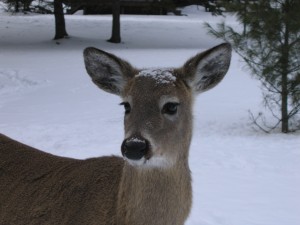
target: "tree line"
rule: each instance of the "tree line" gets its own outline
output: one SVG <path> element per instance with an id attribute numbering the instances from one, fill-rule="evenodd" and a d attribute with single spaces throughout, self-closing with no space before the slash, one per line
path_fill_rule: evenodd
<path id="1" fill-rule="evenodd" d="M 65 12 L 65 7 L 69 8 L 68 12 L 74 12 L 83 7 L 86 12 L 88 8 L 93 11 L 100 8 L 109 8 L 113 18 L 112 23 L 112 32 L 111 37 L 108 41 L 115 43 L 121 43 L 120 25 L 120 21 L 121 7 L 123 10 L 126 5 L 130 5 L 137 6 L 141 9 L 148 6 L 157 10 L 165 14 L 170 10 L 173 10 L 176 14 L 176 6 L 183 6 L 191 4 L 200 3 L 204 4 L 205 0 L 153 0 L 137 1 L 108 0 L 85 0 L 87 1 L 79 0 L 52 0 L 54 1 L 46 0 L 1 0 L 7 4 L 10 11 L 18 12 L 22 11 L 26 13 L 26 12 L 30 11 L 40 13 L 53 13 L 55 17 L 55 34 L 54 39 L 66 38 L 68 35 L 66 28 L 64 16 Z"/>
<path id="2" fill-rule="evenodd" d="M 4 0 L 8 7 L 7 10 L 17 12 L 23 11 L 25 14 L 27 11 L 31 11 L 41 13 L 53 13 L 55 18 L 55 33 L 54 38 L 55 40 L 69 37 L 66 27 L 65 18 L 65 11 L 64 6 L 68 6 L 72 3 L 78 3 L 82 2 L 90 4 L 99 4 L 99 2 L 95 0 L 84 1 L 74 0 L 55 0 L 51 1 L 43 0 L 39 0 L 38 4 L 32 5 L 32 3 L 37 1 L 29 0 Z M 112 8 L 113 21 L 112 24 L 112 33 L 111 37 L 108 41 L 115 43 L 121 43 L 120 24 L 120 0 L 101 0 L 101 3 L 105 2 L 108 6 Z"/>

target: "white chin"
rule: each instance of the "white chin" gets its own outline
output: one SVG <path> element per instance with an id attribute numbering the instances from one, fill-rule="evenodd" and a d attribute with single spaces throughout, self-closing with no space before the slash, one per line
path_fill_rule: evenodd
<path id="1" fill-rule="evenodd" d="M 174 164 L 171 160 L 161 156 L 157 157 L 158 156 L 154 156 L 149 159 L 145 159 L 144 157 L 139 160 L 132 160 L 125 157 L 125 160 L 131 165 L 136 167 L 147 168 L 169 168 Z"/>
<path id="2" fill-rule="evenodd" d="M 143 166 L 146 162 L 145 158 L 144 157 L 138 160 L 132 160 L 125 157 L 125 159 L 130 165 L 135 166 Z"/>

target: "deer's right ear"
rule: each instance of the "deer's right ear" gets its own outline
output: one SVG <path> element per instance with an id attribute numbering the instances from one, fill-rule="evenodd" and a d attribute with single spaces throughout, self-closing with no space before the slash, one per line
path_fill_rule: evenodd
<path id="1" fill-rule="evenodd" d="M 183 71 L 184 75 L 183 78 L 192 89 L 193 89 L 195 93 L 199 93 L 204 92 L 212 88 L 218 84 L 223 78 L 227 72 L 229 68 L 231 59 L 231 47 L 229 43 L 224 43 L 217 46 L 199 54 L 193 57 L 185 63 L 183 67 Z"/>
<path id="2" fill-rule="evenodd" d="M 91 47 L 84 49 L 84 60 L 86 69 L 92 80 L 98 87 L 112 94 L 121 95 L 125 85 L 128 80 L 135 75 L 135 69 L 127 62 L 119 58 L 114 55 L 98 49 Z"/>

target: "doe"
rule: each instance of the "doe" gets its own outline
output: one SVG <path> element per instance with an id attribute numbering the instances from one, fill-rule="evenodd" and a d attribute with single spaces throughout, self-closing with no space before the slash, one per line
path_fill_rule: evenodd
<path id="1" fill-rule="evenodd" d="M 224 43 L 197 55 L 187 61 L 181 68 L 163 69 L 146 69 L 140 70 L 133 67 L 125 61 L 109 53 L 93 48 L 87 48 L 84 52 L 85 68 L 95 84 L 103 90 L 121 96 L 125 110 L 124 122 L 125 126 L 125 138 L 121 146 L 121 151 L 123 158 L 115 156 L 103 157 L 81 160 L 59 157 L 48 154 L 10 139 L 4 135 L 0 135 L 0 224 L 7 225 L 66 225 L 183 225 L 190 212 L 192 199 L 191 177 L 188 162 L 189 148 L 192 135 L 192 109 L 194 96 L 211 88 L 221 81 L 229 68 L 231 56 L 231 48 L 229 44 Z"/>

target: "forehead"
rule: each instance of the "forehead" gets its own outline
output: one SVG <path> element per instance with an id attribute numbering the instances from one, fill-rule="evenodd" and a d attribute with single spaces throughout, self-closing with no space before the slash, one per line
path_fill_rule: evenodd
<path id="1" fill-rule="evenodd" d="M 162 96 L 174 96 L 181 97 L 178 95 L 185 95 L 182 93 L 186 92 L 186 88 L 182 81 L 178 78 L 175 70 L 171 68 L 164 68 L 166 69 L 158 68 L 154 68 L 152 69 L 148 69 L 140 70 L 130 82 L 129 81 L 126 89 L 125 87 L 125 97 L 131 97 L 137 99 L 141 98 L 150 100 L 151 99 L 156 99 Z"/>

